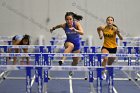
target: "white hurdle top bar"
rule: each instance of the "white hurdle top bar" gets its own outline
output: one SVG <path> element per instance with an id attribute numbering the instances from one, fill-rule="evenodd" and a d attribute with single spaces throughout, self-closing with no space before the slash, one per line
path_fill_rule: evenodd
<path id="1" fill-rule="evenodd" d="M 52 47 L 50 48 L 63 48 L 65 46 L 61 46 L 51 45 L 0 45 L 0 48 L 5 48 L 3 47 L 12 48 L 40 48 L 41 47 L 46 48 L 50 46 Z"/>
<path id="2" fill-rule="evenodd" d="M 50 71 L 94 71 L 98 68 L 102 68 L 101 69 L 105 67 L 97 66 L 53 66 L 39 65 L 0 65 L 0 70 L 24 70 L 28 67 L 33 69 L 41 67 L 42 69 Z M 117 70 L 126 70 L 129 71 L 127 70 L 131 71 L 135 70 L 136 71 L 140 71 L 140 66 L 106 66 L 108 67 L 112 68 L 111 67 Z"/>
<path id="3" fill-rule="evenodd" d="M 92 55 L 93 56 L 97 56 L 101 55 L 101 57 L 140 57 L 140 54 L 118 54 L 120 53 L 116 54 L 110 54 L 96 53 L 0 53 L 0 57 L 28 57 L 33 56 L 38 54 L 39 55 L 47 55 L 49 57 L 64 57 L 62 56 L 69 57 L 84 57 Z"/>
<path id="4" fill-rule="evenodd" d="M 38 48 L 42 47 L 46 48 L 50 46 L 53 48 L 64 48 L 64 46 L 60 45 L 0 45 L 0 48 L 4 47 L 13 48 Z M 130 47 L 134 48 L 135 47 L 139 47 L 140 49 L 140 46 L 117 46 L 117 48 L 122 48 L 126 47 L 124 48 Z M 92 46 L 90 47 L 100 48 L 103 46 Z M 91 48 L 88 46 L 81 46 L 82 48 L 84 47 L 88 47 Z"/>

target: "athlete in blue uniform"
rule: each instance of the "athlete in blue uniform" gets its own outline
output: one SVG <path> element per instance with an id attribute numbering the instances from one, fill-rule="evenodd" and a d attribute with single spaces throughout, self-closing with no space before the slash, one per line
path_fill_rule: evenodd
<path id="1" fill-rule="evenodd" d="M 17 35 L 12 38 L 12 45 L 29 45 L 30 43 L 30 36 L 25 34 L 26 35 Z M 16 48 L 14 49 L 9 49 L 9 52 L 12 52 L 19 53 L 20 49 Z M 28 48 L 23 48 L 23 52 L 26 53 L 28 53 Z M 16 62 L 17 58 L 15 57 L 14 56 L 13 63 L 15 66 Z M 26 57 L 27 63 L 26 61 L 27 65 L 29 65 L 29 59 L 30 58 Z M 23 60 L 25 59 L 23 57 L 21 63 L 22 64 L 24 64 Z"/>
<path id="2" fill-rule="evenodd" d="M 67 38 L 64 44 L 65 48 L 64 54 L 65 53 L 72 53 L 70 52 L 75 53 L 80 53 L 80 35 L 83 35 L 84 34 L 83 29 L 80 23 L 79 24 L 80 19 L 81 21 L 83 17 L 80 15 L 78 15 L 72 12 L 67 12 L 65 16 L 65 19 L 66 23 L 58 25 L 54 27 L 51 27 L 53 28 L 49 30 L 52 32 L 54 32 L 52 31 L 59 28 L 63 28 L 66 34 Z M 72 66 L 76 66 L 78 64 L 79 58 L 80 57 L 73 57 L 73 59 Z M 62 57 L 62 59 L 63 60 L 59 61 L 59 65 L 62 65 L 63 64 L 65 59 L 66 59 L 66 57 Z"/>

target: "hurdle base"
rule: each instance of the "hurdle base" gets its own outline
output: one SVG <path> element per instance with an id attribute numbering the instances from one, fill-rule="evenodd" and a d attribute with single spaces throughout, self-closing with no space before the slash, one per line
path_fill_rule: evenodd
<path id="1" fill-rule="evenodd" d="M 88 80 L 87 76 L 86 78 L 85 76 L 85 80 Z"/>
<path id="2" fill-rule="evenodd" d="M 69 80 L 69 78 L 67 77 L 50 77 L 47 79 L 52 80 Z M 129 78 L 114 78 L 114 80 L 119 81 L 131 81 L 133 79 Z M 88 78 L 87 77 L 79 78 L 73 77 L 70 79 L 75 80 L 88 80 Z M 97 78 L 92 78 L 95 80 L 97 80 Z M 140 79 L 135 79 L 138 81 Z M 105 80 L 106 80 L 106 79 L 105 78 Z"/>
<path id="3" fill-rule="evenodd" d="M 50 77 L 50 80 L 69 80 L 70 78 L 66 77 Z M 72 77 L 71 79 L 74 80 L 85 80 L 85 78 L 74 78 Z"/>

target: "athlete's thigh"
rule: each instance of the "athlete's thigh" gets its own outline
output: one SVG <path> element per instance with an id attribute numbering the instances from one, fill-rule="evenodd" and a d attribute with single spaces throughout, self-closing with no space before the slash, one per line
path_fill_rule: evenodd
<path id="1" fill-rule="evenodd" d="M 109 53 L 109 52 L 106 48 L 102 48 L 101 51 L 103 53 Z"/>
<path id="2" fill-rule="evenodd" d="M 114 63 L 115 57 L 109 57 L 108 60 L 108 65 L 112 65 L 113 61 Z"/>
<path id="3" fill-rule="evenodd" d="M 78 61 L 80 58 L 81 57 L 73 57 L 73 61 Z M 80 50 L 75 50 L 77 51 L 73 51 L 73 53 L 80 53 Z"/>
<path id="4" fill-rule="evenodd" d="M 64 46 L 66 47 L 64 48 L 70 47 L 74 47 L 74 44 L 70 42 L 65 42 Z"/>

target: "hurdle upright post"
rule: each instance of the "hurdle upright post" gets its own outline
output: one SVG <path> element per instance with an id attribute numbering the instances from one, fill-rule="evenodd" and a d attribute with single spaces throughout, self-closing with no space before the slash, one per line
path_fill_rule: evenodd
<path id="1" fill-rule="evenodd" d="M 128 65 L 131 66 L 132 64 L 132 58 L 130 57 L 128 57 Z M 127 47 L 128 51 L 128 54 L 131 54 L 133 52 L 131 51 L 133 47 Z"/>
<path id="2" fill-rule="evenodd" d="M 38 83 L 37 81 L 38 85 L 38 93 L 43 93 L 43 83 L 42 70 L 43 70 L 42 67 L 36 67 L 38 75 Z"/>
<path id="3" fill-rule="evenodd" d="M 114 71 L 113 67 L 107 67 L 108 75 L 108 80 L 107 78 L 108 84 L 108 93 L 113 93 L 114 82 L 113 77 L 113 71 Z"/>
<path id="4" fill-rule="evenodd" d="M 140 64 L 139 61 L 140 58 L 138 57 L 136 57 L 135 60 L 135 65 L 139 66 L 138 65 Z M 139 54 L 140 50 L 139 52 L 140 47 L 134 47 L 135 53 L 135 54 Z M 136 74 L 135 79 L 137 82 L 138 78 L 138 71 L 136 71 L 135 74 Z"/>
<path id="5" fill-rule="evenodd" d="M 89 66 L 93 66 L 93 55 L 95 54 L 89 54 Z M 89 82 L 93 82 L 93 71 L 89 71 Z"/>
<path id="6" fill-rule="evenodd" d="M 102 68 L 98 68 L 96 69 L 97 75 L 97 93 L 102 93 L 102 77 L 101 79 L 102 75 Z"/>
<path id="7" fill-rule="evenodd" d="M 91 49 L 92 53 L 96 54 L 97 53 L 97 49 L 101 48 L 99 47 L 101 46 L 92 46 Z M 96 60 L 97 56 L 93 56 L 93 61 L 94 63 L 93 64 L 94 66 L 99 64 L 96 62 Z"/>
<path id="8" fill-rule="evenodd" d="M 91 91 L 91 93 L 92 93 L 96 92 L 94 91 L 93 82 L 94 78 L 93 71 L 89 71 L 89 80 Z M 89 56 L 89 66 L 94 66 L 93 63 L 94 63 L 93 60 L 94 54 L 88 54 Z"/>
<path id="9" fill-rule="evenodd" d="M 123 42 L 124 48 L 124 50 L 125 54 L 127 50 L 126 47 L 127 49 L 126 45 L 127 47 L 127 42 Z M 124 61 L 128 58 L 124 57 Z"/>
<path id="10" fill-rule="evenodd" d="M 7 53 L 8 51 L 8 46 L 3 46 L 4 52 Z M 7 56 L 5 59 L 4 57 L 4 64 L 7 65 L 7 58 L 8 60 Z"/>
<path id="11" fill-rule="evenodd" d="M 49 73 L 48 70 L 44 70 L 44 82 L 43 86 L 44 84 L 43 89 L 43 93 L 46 93 L 47 91 L 47 84 L 49 79 L 48 75 L 49 77 Z M 47 66 L 49 65 L 49 55 L 47 54 L 43 54 L 44 60 L 44 65 Z"/>
<path id="12" fill-rule="evenodd" d="M 88 65 L 88 61 L 87 63 L 88 59 L 86 55 L 85 57 L 83 57 L 84 62 L 84 66 L 87 66 Z M 89 53 L 88 52 L 89 47 L 88 46 L 84 46 L 83 48 L 83 52 L 85 53 Z"/>
<path id="13" fill-rule="evenodd" d="M 40 54 L 36 54 L 35 57 L 35 65 L 39 65 L 39 60 Z M 36 68 L 35 69 L 35 81 L 38 82 L 38 72 Z"/>
<path id="14" fill-rule="evenodd" d="M 88 66 L 89 58 L 88 57 L 90 56 L 84 55 L 84 57 L 82 57 L 82 59 L 84 62 L 84 66 Z M 88 53 L 89 46 L 88 48 L 88 46 L 84 46 L 82 50 L 84 50 L 82 52 L 86 54 L 87 53 Z M 88 77 L 88 72 L 86 70 L 85 75 L 85 80 L 89 79 L 88 78 L 87 75 Z"/>
<path id="15" fill-rule="evenodd" d="M 140 52 L 140 46 L 138 47 L 134 47 L 135 53 L 135 54 L 139 54 Z M 136 57 L 135 62 L 136 60 L 135 65 L 139 65 L 139 57 Z"/>
<path id="16" fill-rule="evenodd" d="M 96 49 L 94 45 L 92 48 L 91 46 L 92 53 L 96 54 L 94 53 L 96 53 Z M 95 55 L 93 58 L 93 63 L 94 61 L 93 65 L 95 66 L 96 59 L 95 61 L 96 57 Z"/>
<path id="17" fill-rule="evenodd" d="M 47 46 L 47 50 L 49 51 L 46 52 L 51 53 L 55 52 L 54 51 L 53 49 L 55 49 L 53 48 L 57 46 Z M 51 65 L 51 63 L 53 59 L 53 57 L 48 57 L 47 61 L 48 60 L 49 60 L 47 64 L 47 65 Z"/>
<path id="18" fill-rule="evenodd" d="M 44 65 L 47 66 L 48 66 L 49 62 L 48 63 L 49 55 L 47 54 L 43 54 L 44 58 Z M 44 82 L 46 82 L 47 84 L 48 80 L 48 70 L 45 70 L 44 73 Z"/>
<path id="19" fill-rule="evenodd" d="M 128 66 L 131 66 L 132 64 L 132 58 L 130 57 L 128 57 Z M 127 47 L 128 51 L 128 54 L 131 54 L 132 53 L 131 49 L 134 47 Z M 129 78 L 127 79 L 131 80 L 132 76 L 131 78 L 131 71 L 129 71 Z"/>
<path id="20" fill-rule="evenodd" d="M 102 55 L 100 54 L 96 54 L 98 62 L 97 61 L 97 66 L 101 66 L 102 62 Z"/>
<path id="21" fill-rule="evenodd" d="M 26 93 L 32 93 L 31 90 L 31 67 L 26 67 Z"/>

